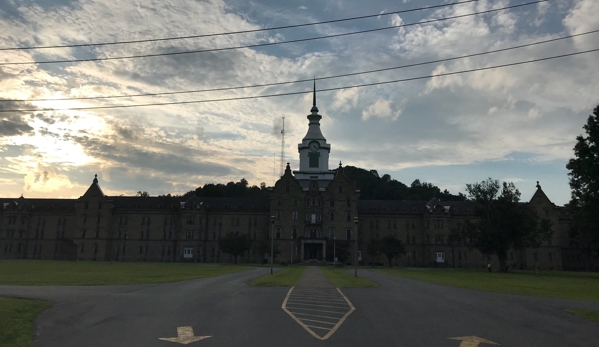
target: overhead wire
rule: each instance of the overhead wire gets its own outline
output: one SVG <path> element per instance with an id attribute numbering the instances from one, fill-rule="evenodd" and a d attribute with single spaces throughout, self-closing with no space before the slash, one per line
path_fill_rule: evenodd
<path id="1" fill-rule="evenodd" d="M 308 38 L 257 44 L 197 50 L 148 54 L 114 57 L 76 59 L 54 60 L 46 61 L 6 62 L 0 63 L 0 66 L 15 65 L 55 64 L 60 63 L 92 62 L 101 61 L 119 60 L 179 55 L 234 50 L 246 48 L 254 48 L 309 41 L 346 36 L 373 32 L 411 26 L 427 24 L 448 20 L 473 16 L 482 14 L 486 14 L 516 8 L 551 1 L 549 0 L 539 0 L 500 8 L 454 16 L 428 20 L 385 27 L 351 32 L 331 35 Z"/>
<path id="2" fill-rule="evenodd" d="M 42 109 L 38 108 L 32 109 L 18 109 L 0 110 L 0 113 L 15 112 L 34 112 L 57 111 L 74 111 L 83 110 L 106 109 L 129 108 L 155 106 L 161 106 L 215 102 L 233 101 L 276 97 L 285 96 L 298 95 L 312 93 L 312 91 L 301 91 L 297 92 L 293 92 L 252 96 L 238 97 L 215 99 L 153 103 L 125 105 L 97 106 L 65 108 L 54 108 Z M 334 91 L 395 83 L 427 79 L 481 71 L 520 65 L 584 54 L 599 51 L 599 48 L 589 50 L 565 54 L 519 62 L 505 64 L 487 67 L 464 70 L 417 77 L 408 78 L 379 82 L 360 84 L 348 86 L 321 89 L 316 92 L 321 92 Z"/>
<path id="3" fill-rule="evenodd" d="M 0 102 L 5 101 L 31 102 L 48 101 L 85 100 L 95 100 L 157 96 L 176 95 L 207 92 L 232 90 L 274 86 L 307 82 L 315 80 L 325 80 L 373 73 L 425 65 L 444 62 L 507 51 L 543 44 L 599 32 L 599 29 L 591 31 L 554 38 L 505 48 L 453 57 L 434 60 L 404 65 L 378 69 L 336 75 L 291 81 L 276 82 L 250 85 L 229 87 L 225 87 L 195 90 L 176 91 L 155 93 L 133 94 L 114 95 L 90 97 L 49 98 L 33 99 L 0 99 Z"/>
<path id="4" fill-rule="evenodd" d="M 458 2 L 430 6 L 390 12 L 385 12 L 376 14 L 345 18 L 316 22 L 265 28 L 226 32 L 207 34 L 203 34 L 162 38 L 145 39 L 110 42 L 73 44 L 63 45 L 34 46 L 22 47 L 10 47 L 0 48 L 0 51 L 19 50 L 48 49 L 55 48 L 64 48 L 89 47 L 111 45 L 128 44 L 167 41 L 211 37 L 252 33 L 303 27 L 351 21 L 376 17 L 387 16 L 395 14 L 399 14 L 453 6 L 480 1 L 481 0 L 468 0 Z"/>

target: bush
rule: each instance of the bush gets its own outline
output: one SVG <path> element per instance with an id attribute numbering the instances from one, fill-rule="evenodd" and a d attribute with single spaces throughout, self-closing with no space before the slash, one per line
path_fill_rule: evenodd
<path id="1" fill-rule="evenodd" d="M 287 262 L 282 261 L 280 264 L 282 266 L 288 266 Z"/>

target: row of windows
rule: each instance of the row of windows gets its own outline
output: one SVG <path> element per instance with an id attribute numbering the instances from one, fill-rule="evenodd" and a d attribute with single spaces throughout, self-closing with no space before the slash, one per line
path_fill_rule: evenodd
<path id="1" fill-rule="evenodd" d="M 321 198 L 313 197 L 309 198 L 306 198 L 305 201 L 306 206 L 321 206 Z M 346 199 L 346 204 L 345 202 L 346 207 L 351 207 L 352 205 L 352 200 L 350 199 Z M 277 198 L 276 201 L 276 206 L 282 206 L 282 198 Z M 335 200 L 330 198 L 329 202 L 329 206 L 331 207 L 335 207 Z M 298 206 L 298 198 L 293 198 L 292 202 L 294 207 Z"/>

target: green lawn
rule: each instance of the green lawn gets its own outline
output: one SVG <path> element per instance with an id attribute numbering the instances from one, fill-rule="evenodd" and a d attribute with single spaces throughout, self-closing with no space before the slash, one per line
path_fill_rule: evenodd
<path id="1" fill-rule="evenodd" d="M 268 275 L 257 279 L 250 282 L 250 285 L 255 286 L 280 286 L 291 287 L 295 285 L 303 273 L 306 267 L 304 266 L 293 266 L 291 267 L 287 267 L 277 272 L 272 275 Z"/>
<path id="2" fill-rule="evenodd" d="M 595 310 L 575 309 L 567 309 L 567 311 L 571 313 L 586 319 L 589 320 L 599 323 L 599 310 Z"/>
<path id="3" fill-rule="evenodd" d="M 246 270 L 251 268 L 244 266 L 206 265 L 200 264 L 170 263 L 138 263 L 71 261 L 17 260 L 1 260 L 0 265 L 0 285 L 114 285 L 173 282 L 219 275 Z"/>
<path id="4" fill-rule="evenodd" d="M 33 300 L 28 300 L 8 298 L 4 298 L 0 297 L 0 346 L 5 347 L 29 347 L 33 346 L 33 323 L 38 314 L 52 305 L 50 302 Z"/>
<path id="5" fill-rule="evenodd" d="M 354 274 L 350 274 L 344 271 L 343 268 L 335 268 L 331 266 L 325 266 L 320 268 L 324 273 L 328 279 L 332 282 L 335 287 L 340 288 L 365 288 L 378 287 L 380 284 L 361 277 L 356 277 L 355 278 Z"/>
<path id="6" fill-rule="evenodd" d="M 464 288 L 505 293 L 540 296 L 556 298 L 587 300 L 599 300 L 599 273 L 591 273 L 552 271 L 540 272 L 538 277 L 531 271 L 515 271 L 508 273 L 501 273 L 495 272 L 489 273 L 485 270 L 447 269 L 380 269 L 376 271 L 391 275 Z"/>

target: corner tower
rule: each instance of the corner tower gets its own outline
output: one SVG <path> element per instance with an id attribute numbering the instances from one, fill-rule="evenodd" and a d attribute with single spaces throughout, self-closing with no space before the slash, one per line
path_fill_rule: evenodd
<path id="1" fill-rule="evenodd" d="M 298 150 L 300 157 L 300 164 L 299 170 L 293 172 L 296 179 L 300 181 L 309 180 L 320 180 L 329 181 L 334 179 L 334 171 L 329 171 L 329 167 L 328 163 L 330 151 L 330 144 L 327 144 L 326 140 L 322 134 L 319 121 L 323 118 L 318 113 L 318 109 L 316 106 L 315 81 L 314 83 L 313 100 L 313 105 L 311 109 L 311 114 L 307 116 L 309 123 L 308 131 L 302 140 L 302 143 L 298 144 Z"/>

